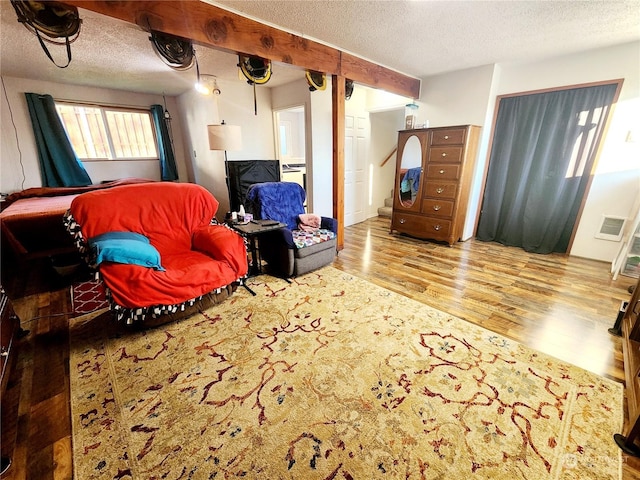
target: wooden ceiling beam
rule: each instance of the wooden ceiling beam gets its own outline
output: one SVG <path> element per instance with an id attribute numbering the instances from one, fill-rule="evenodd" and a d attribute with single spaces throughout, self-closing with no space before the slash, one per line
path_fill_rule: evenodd
<path id="1" fill-rule="evenodd" d="M 356 56 L 343 52 L 341 56 L 340 68 L 340 75 L 353 81 L 358 84 L 365 85 L 374 88 L 380 89 L 415 99 L 418 99 L 420 94 L 420 81 L 402 74 L 390 69 L 362 59 Z"/>
<path id="2" fill-rule="evenodd" d="M 196 43 L 232 53 L 256 56 L 304 69 L 315 70 L 330 75 L 339 75 L 351 79 L 356 83 L 417 99 L 420 92 L 420 80 L 408 76 L 339 50 L 305 38 L 264 24 L 201 1 L 187 0 L 64 0 L 64 3 L 92 11 L 138 25 L 146 31 L 153 30 L 189 39 Z"/>

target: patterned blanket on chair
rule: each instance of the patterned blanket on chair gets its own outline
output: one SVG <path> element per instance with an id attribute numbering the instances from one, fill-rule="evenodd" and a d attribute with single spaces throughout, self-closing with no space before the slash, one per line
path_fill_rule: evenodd
<path id="1" fill-rule="evenodd" d="M 313 232 L 301 230 L 293 230 L 292 233 L 294 244 L 299 249 L 327 241 L 331 240 L 336 237 L 333 231 L 325 229 L 319 229 Z"/>

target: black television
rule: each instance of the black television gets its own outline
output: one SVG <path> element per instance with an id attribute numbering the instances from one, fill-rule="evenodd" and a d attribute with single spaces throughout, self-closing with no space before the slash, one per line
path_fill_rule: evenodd
<path id="1" fill-rule="evenodd" d="M 240 206 L 245 203 L 246 193 L 250 186 L 257 183 L 272 182 L 277 182 L 281 180 L 281 174 L 280 165 L 278 160 L 227 160 L 226 162 L 230 207 L 231 211 L 238 211 Z"/>

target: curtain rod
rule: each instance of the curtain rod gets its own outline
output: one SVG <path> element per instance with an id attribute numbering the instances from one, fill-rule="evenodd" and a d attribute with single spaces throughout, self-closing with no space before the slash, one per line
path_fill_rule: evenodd
<path id="1" fill-rule="evenodd" d="M 127 109 L 133 109 L 148 108 L 150 105 L 129 105 L 113 103 L 106 102 L 86 101 L 66 99 L 54 97 L 54 101 L 59 102 L 71 104 L 83 105 L 87 106 L 106 107 L 111 107 Z"/>

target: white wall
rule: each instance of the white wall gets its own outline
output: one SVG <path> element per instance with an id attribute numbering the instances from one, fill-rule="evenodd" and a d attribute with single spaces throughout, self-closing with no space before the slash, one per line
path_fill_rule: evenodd
<path id="1" fill-rule="evenodd" d="M 286 137 L 286 141 L 287 145 L 283 145 L 286 149 L 286 154 L 281 156 L 281 160 L 283 164 L 303 164 L 305 160 L 305 139 L 306 129 L 304 112 L 301 108 L 295 111 L 290 111 L 283 110 L 278 113 L 278 117 L 281 125 L 274 125 L 275 129 L 281 126 L 288 126 Z M 276 146 L 282 143 L 276 138 Z"/>
<path id="2" fill-rule="evenodd" d="M 208 150 L 207 124 L 220 124 L 222 120 L 231 125 L 240 125 L 242 133 L 242 150 L 226 152 L 228 160 L 264 160 L 275 159 L 274 136 L 270 88 L 256 87 L 258 115 L 254 114 L 253 88 L 243 81 L 234 82 L 218 80 L 221 96 L 203 96 L 192 90 L 181 95 L 178 99 L 180 121 L 184 126 L 186 133 L 184 154 L 193 167 L 195 182 L 203 186 L 213 194 L 220 203 L 217 216 L 220 221 L 229 209 L 229 198 L 225 178 L 224 152 Z"/>
<path id="3" fill-rule="evenodd" d="M 32 187 L 42 186 L 38 157 L 35 140 L 24 93 L 28 92 L 52 95 L 57 100 L 70 100 L 147 108 L 154 104 L 163 104 L 162 96 L 70 85 L 4 76 L 3 80 L 8 100 L 2 95 L 0 118 L 1 131 L 0 160 L 0 192 L 9 193 Z M 112 161 L 84 162 L 85 167 L 93 183 L 119 178 L 136 177 L 160 180 L 159 162 L 155 161 Z M 176 164 L 180 181 L 186 181 L 190 178 L 184 156 L 183 132 L 178 122 L 173 122 L 172 126 Z M 174 117 L 178 106 L 173 97 L 166 97 L 167 108 Z"/>
<path id="4" fill-rule="evenodd" d="M 272 107 L 273 111 L 302 106 L 304 107 L 304 116 L 305 130 L 304 134 L 305 152 L 306 193 L 307 197 L 306 201 L 307 211 L 311 212 L 315 212 L 313 194 L 315 181 L 313 171 L 313 134 L 311 126 L 312 122 L 311 101 L 311 97 L 308 85 L 305 79 L 301 79 L 284 85 L 272 88 L 271 91 Z M 320 178 L 317 181 L 324 186 L 324 180 Z M 289 177 L 287 181 L 292 181 Z"/>
<path id="5" fill-rule="evenodd" d="M 402 125 L 398 128 L 404 128 L 404 109 L 406 104 L 411 103 L 414 99 L 401 96 L 381 90 L 370 88 L 366 88 L 367 94 L 367 110 L 370 112 L 374 112 L 396 110 L 402 110 L 403 116 L 403 120 Z"/>
<path id="6" fill-rule="evenodd" d="M 487 105 L 493 74 L 493 65 L 489 65 L 423 78 L 420 101 L 416 102 L 420 107 L 417 113 L 417 124 L 429 121 L 429 127 L 437 127 L 469 124 L 483 126 L 486 118 Z"/>
<path id="7" fill-rule="evenodd" d="M 368 217 L 378 216 L 377 208 L 384 206 L 384 199 L 390 197 L 395 183 L 397 152 L 388 159 L 385 165 L 381 166 L 382 162 L 393 149 L 397 147 L 398 131 L 404 128 L 404 105 L 394 110 L 370 113 L 371 129 L 371 140 L 369 161 L 373 175 L 371 184 L 372 188 L 371 197 L 372 201 L 368 208 Z"/>
<path id="8" fill-rule="evenodd" d="M 310 123 L 311 141 L 311 163 L 313 183 L 308 193 L 314 213 L 324 216 L 333 217 L 333 144 L 332 121 L 332 87 L 331 79 L 327 78 L 327 88 L 323 91 L 318 90 L 310 93 Z M 309 168 L 309 160 L 306 167 Z"/>
<path id="9" fill-rule="evenodd" d="M 279 110 L 304 105 L 306 110 L 310 100 L 310 92 L 308 88 L 308 85 L 305 79 L 300 79 L 300 80 L 276 87 L 271 89 L 272 103 L 273 110 Z"/>

